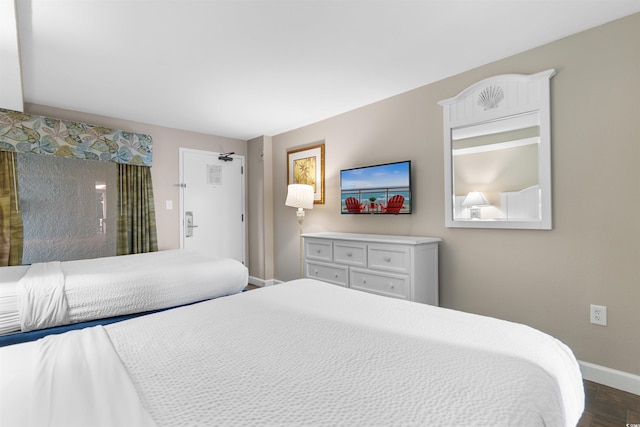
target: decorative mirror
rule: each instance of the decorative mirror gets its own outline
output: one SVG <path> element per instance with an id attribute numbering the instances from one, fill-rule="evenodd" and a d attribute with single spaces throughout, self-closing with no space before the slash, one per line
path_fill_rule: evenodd
<path id="1" fill-rule="evenodd" d="M 531 75 L 509 74 L 496 76 L 481 81 L 469 87 L 456 96 L 439 102 L 444 111 L 445 197 L 446 227 L 455 227 L 529 229 L 552 229 L 550 122 L 550 79 L 556 74 L 554 69 Z"/>

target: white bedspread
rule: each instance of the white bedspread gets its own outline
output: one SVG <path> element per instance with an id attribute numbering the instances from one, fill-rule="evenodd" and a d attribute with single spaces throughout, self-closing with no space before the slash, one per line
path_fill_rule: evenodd
<path id="1" fill-rule="evenodd" d="M 140 402 L 138 395 L 102 327 L 96 327 L 55 336 L 50 336 L 38 341 L 6 347 L 0 352 L 0 425 L 7 427 L 75 427 L 155 426 L 155 424 Z"/>
<path id="2" fill-rule="evenodd" d="M 18 310 L 22 331 L 30 331 L 69 323 L 68 306 L 65 291 L 65 279 L 60 262 L 47 262 L 32 265 L 17 285 L 17 294 Z"/>
<path id="3" fill-rule="evenodd" d="M 66 262 L 61 265 L 66 278 L 66 295 L 69 306 L 69 319 L 71 323 L 153 310 L 180 305 L 241 292 L 248 284 L 248 270 L 243 264 L 233 259 L 216 257 L 184 250 L 168 250 L 152 253 Z"/>
<path id="4" fill-rule="evenodd" d="M 40 329 L 72 323 L 161 309 L 237 293 L 244 289 L 248 281 L 248 270 L 243 264 L 233 259 L 221 258 L 184 250 L 168 250 L 159 252 L 73 261 L 41 263 L 19 269 L 3 267 L 0 271 L 4 277 L 0 277 L 0 334 Z"/>
<path id="5" fill-rule="evenodd" d="M 179 309 L 105 327 L 146 406 L 158 425 L 217 425 L 432 426 L 472 425 L 477 426 L 575 426 L 583 409 L 583 391 L 580 370 L 570 350 L 557 340 L 532 328 L 499 320 L 350 290 L 305 279 Z"/>
<path id="6" fill-rule="evenodd" d="M 18 305 L 17 285 L 20 280 L 26 273 L 29 268 L 28 266 L 10 266 L 10 267 L 0 267 L 0 335 L 2 335 L 20 330 L 21 321 L 20 320 Z"/>
<path id="7" fill-rule="evenodd" d="M 137 318 L 104 327 L 120 360 L 138 393 L 140 402 L 158 426 L 194 425 L 207 426 L 443 426 L 462 425 L 485 426 L 575 426 L 584 407 L 581 373 L 571 351 L 561 342 L 535 329 L 499 320 L 355 291 L 308 279 L 304 279 Z M 13 381 L 0 383 L 3 395 L 9 389 L 18 391 L 35 387 L 16 373 Z M 25 414 L 43 410 L 38 402 L 28 401 L 1 409 Z M 93 394 L 96 400 L 118 398 L 119 386 Z M 54 402 L 72 415 L 78 406 L 61 400 Z M 10 362 L 15 370 L 31 368 L 16 359 Z"/>

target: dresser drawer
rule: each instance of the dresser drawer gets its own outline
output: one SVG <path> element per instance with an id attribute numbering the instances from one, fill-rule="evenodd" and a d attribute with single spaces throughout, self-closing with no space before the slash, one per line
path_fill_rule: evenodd
<path id="1" fill-rule="evenodd" d="M 353 242 L 334 242 L 333 252 L 334 250 L 334 262 L 349 265 L 366 267 L 366 246 L 367 245 Z"/>
<path id="2" fill-rule="evenodd" d="M 411 255 L 410 248 L 379 245 L 368 245 L 368 267 L 374 269 L 396 272 L 403 273 L 407 273 L 410 271 Z"/>
<path id="3" fill-rule="evenodd" d="M 409 292 L 410 284 L 409 276 L 403 275 L 384 273 L 375 273 L 368 270 L 364 270 L 355 268 L 350 268 L 350 288 L 373 293 L 380 295 L 406 299 L 410 298 Z"/>
<path id="4" fill-rule="evenodd" d="M 305 261 L 305 277 L 317 279 L 346 287 L 348 286 L 348 267 L 309 261 Z"/>
<path id="5" fill-rule="evenodd" d="M 309 259 L 331 262 L 333 261 L 333 245 L 331 241 L 311 239 L 307 239 L 305 247 L 305 257 Z"/>

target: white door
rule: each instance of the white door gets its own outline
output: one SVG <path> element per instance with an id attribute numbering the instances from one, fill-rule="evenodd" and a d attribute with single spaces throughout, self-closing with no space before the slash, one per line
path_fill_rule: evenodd
<path id="1" fill-rule="evenodd" d="M 180 148 L 181 206 L 181 248 L 205 252 L 213 255 L 230 258 L 245 262 L 245 249 L 244 196 L 245 190 L 244 167 L 244 157 L 205 151 Z"/>

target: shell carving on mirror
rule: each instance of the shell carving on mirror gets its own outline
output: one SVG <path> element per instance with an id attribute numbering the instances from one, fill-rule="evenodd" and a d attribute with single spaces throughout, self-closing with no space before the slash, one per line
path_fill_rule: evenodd
<path id="1" fill-rule="evenodd" d="M 493 85 L 482 90 L 478 97 L 478 105 L 482 107 L 486 110 L 497 108 L 499 104 L 504 98 L 504 93 L 501 87 Z"/>

